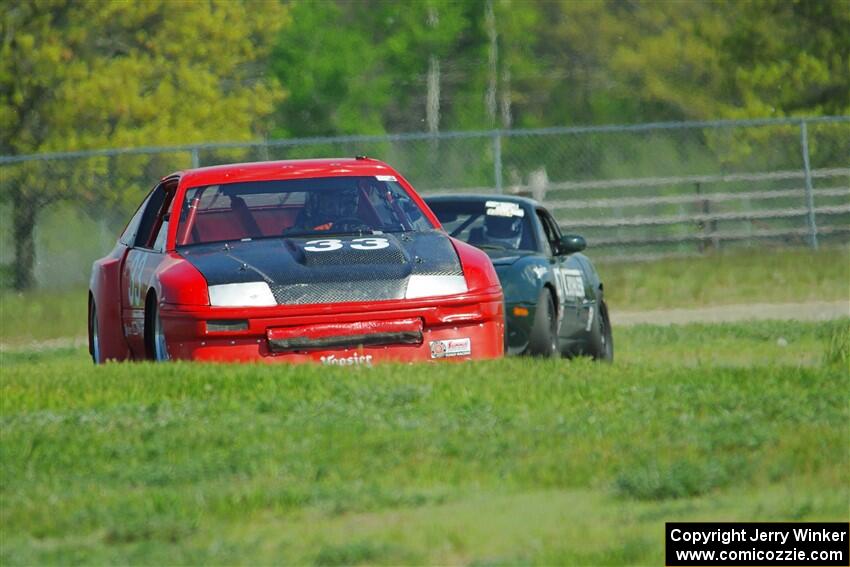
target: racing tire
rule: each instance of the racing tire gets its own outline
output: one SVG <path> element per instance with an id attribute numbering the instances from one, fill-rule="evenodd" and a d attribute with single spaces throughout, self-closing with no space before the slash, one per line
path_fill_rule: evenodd
<path id="1" fill-rule="evenodd" d="M 591 330 L 590 345 L 590 354 L 593 359 L 604 362 L 612 362 L 614 355 L 614 348 L 612 330 L 610 319 L 606 303 L 601 300 L 596 311 Z"/>
<path id="2" fill-rule="evenodd" d="M 547 358 L 559 356 L 560 352 L 558 341 L 557 326 L 557 312 L 552 294 L 544 286 L 538 298 L 537 307 L 526 353 L 534 356 Z"/>
<path id="3" fill-rule="evenodd" d="M 157 301 L 155 296 L 151 295 L 148 300 L 145 315 L 145 340 L 146 352 L 148 359 L 158 362 L 164 362 L 169 360 L 167 345 L 161 320 Z"/>
<path id="4" fill-rule="evenodd" d="M 101 353 L 101 348 L 99 334 L 99 323 L 98 325 L 96 306 L 93 300 L 90 305 L 89 314 L 89 319 L 90 353 L 94 364 L 102 364 Z"/>

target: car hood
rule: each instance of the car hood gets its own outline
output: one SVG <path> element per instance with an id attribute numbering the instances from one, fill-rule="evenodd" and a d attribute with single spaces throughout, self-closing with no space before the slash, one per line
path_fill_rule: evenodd
<path id="1" fill-rule="evenodd" d="M 505 250 L 483 250 L 490 258 L 495 267 L 506 266 L 512 265 L 522 258 L 535 254 L 529 251 Z"/>
<path id="2" fill-rule="evenodd" d="M 273 238 L 187 246 L 177 251 L 204 276 L 209 286 L 264 281 L 268 284 L 278 304 L 301 304 L 404 299 L 411 276 L 463 276 L 463 271 L 454 247 L 446 234 L 435 230 L 430 231 L 372 235 L 314 236 L 303 238 Z"/>

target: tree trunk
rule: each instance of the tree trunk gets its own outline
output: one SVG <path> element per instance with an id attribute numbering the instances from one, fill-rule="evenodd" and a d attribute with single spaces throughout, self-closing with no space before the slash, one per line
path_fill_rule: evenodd
<path id="1" fill-rule="evenodd" d="M 435 134 L 439 131 L 440 95 L 440 61 L 438 56 L 432 53 L 429 59 L 429 65 L 427 77 L 426 120 L 429 133 Z M 436 28 L 439 22 L 437 10 L 434 8 L 430 8 L 428 14 L 428 23 L 430 27 Z"/>
<path id="2" fill-rule="evenodd" d="M 429 61 L 429 65 L 427 85 L 427 96 L 426 119 L 429 133 L 436 134 L 439 130 L 440 94 L 440 65 L 439 58 L 432 55 Z"/>
<path id="3" fill-rule="evenodd" d="M 493 6 L 493 0 L 488 0 L 485 6 L 485 25 L 489 39 L 488 60 L 488 86 L 485 97 L 485 104 L 490 127 L 494 127 L 496 121 L 497 99 L 498 59 L 498 38 L 495 14 Z"/>
<path id="4" fill-rule="evenodd" d="M 502 128 L 509 129 L 512 125 L 511 92 L 511 75 L 510 70 L 507 66 L 503 69 L 502 80 L 501 103 L 501 114 Z"/>
<path id="5" fill-rule="evenodd" d="M 35 241 L 34 236 L 37 213 L 37 207 L 33 200 L 25 195 L 19 190 L 13 193 L 12 211 L 13 217 L 13 235 L 15 255 L 15 260 L 13 268 L 13 284 L 15 289 L 21 291 L 33 288 L 35 284 L 34 270 L 35 262 Z"/>

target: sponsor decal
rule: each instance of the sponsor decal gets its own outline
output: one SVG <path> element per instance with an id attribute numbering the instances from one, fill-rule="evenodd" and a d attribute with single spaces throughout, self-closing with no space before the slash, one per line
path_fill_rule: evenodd
<path id="1" fill-rule="evenodd" d="M 564 292 L 566 297 L 585 298 L 585 291 L 582 273 L 580 270 L 570 269 L 563 269 L 564 284 L 565 286 Z"/>
<path id="2" fill-rule="evenodd" d="M 594 312 L 594 307 L 590 305 L 588 312 L 588 317 L 586 325 L 586 332 L 590 332 L 592 327 Z"/>
<path id="3" fill-rule="evenodd" d="M 376 175 L 375 177 L 378 181 L 391 182 L 396 182 L 397 180 L 395 176 L 389 175 Z"/>
<path id="4" fill-rule="evenodd" d="M 485 204 L 486 210 L 486 214 L 491 216 L 512 217 L 524 217 L 525 212 L 518 204 L 510 202 L 494 201 L 486 201 Z"/>
<path id="5" fill-rule="evenodd" d="M 367 366 L 372 366 L 373 355 L 354 354 L 346 357 L 338 357 L 335 355 L 320 356 L 320 360 L 323 365 L 344 366 L 358 366 L 362 365 Z"/>
<path id="6" fill-rule="evenodd" d="M 431 358 L 445 358 L 461 356 L 467 356 L 471 354 L 471 340 L 467 338 L 430 341 Z"/>
<path id="7" fill-rule="evenodd" d="M 143 294 L 146 290 L 147 286 L 143 278 L 148 256 L 146 253 L 137 253 L 129 255 L 127 259 L 128 281 L 128 302 L 131 307 L 140 307 L 144 305 Z"/>

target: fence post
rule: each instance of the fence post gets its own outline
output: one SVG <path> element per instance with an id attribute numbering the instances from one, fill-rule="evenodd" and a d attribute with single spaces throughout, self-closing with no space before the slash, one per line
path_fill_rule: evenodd
<path id="1" fill-rule="evenodd" d="M 200 167 L 200 162 L 198 148 L 194 147 L 191 151 L 191 165 L 192 169 Z"/>
<path id="2" fill-rule="evenodd" d="M 697 224 L 702 231 L 702 235 L 698 243 L 698 250 L 701 254 L 705 252 L 707 247 L 712 245 L 708 235 L 713 231 L 712 222 L 705 218 Z M 697 199 L 697 203 L 700 209 L 699 213 L 706 217 L 710 214 L 710 201 L 706 198 L 702 198 L 701 186 L 701 182 L 696 182 L 695 187 Z"/>
<path id="3" fill-rule="evenodd" d="M 502 178 L 502 159 L 501 136 L 500 130 L 493 130 L 493 141 L 494 163 L 494 179 L 496 191 L 499 195 L 503 193 Z"/>
<path id="4" fill-rule="evenodd" d="M 809 234 L 809 243 L 812 248 L 818 250 L 817 229 L 815 215 L 813 190 L 809 157 L 807 128 L 807 124 L 805 120 L 801 120 L 800 126 L 801 134 L 801 145 L 804 168 L 806 199 L 807 215 Z"/>

